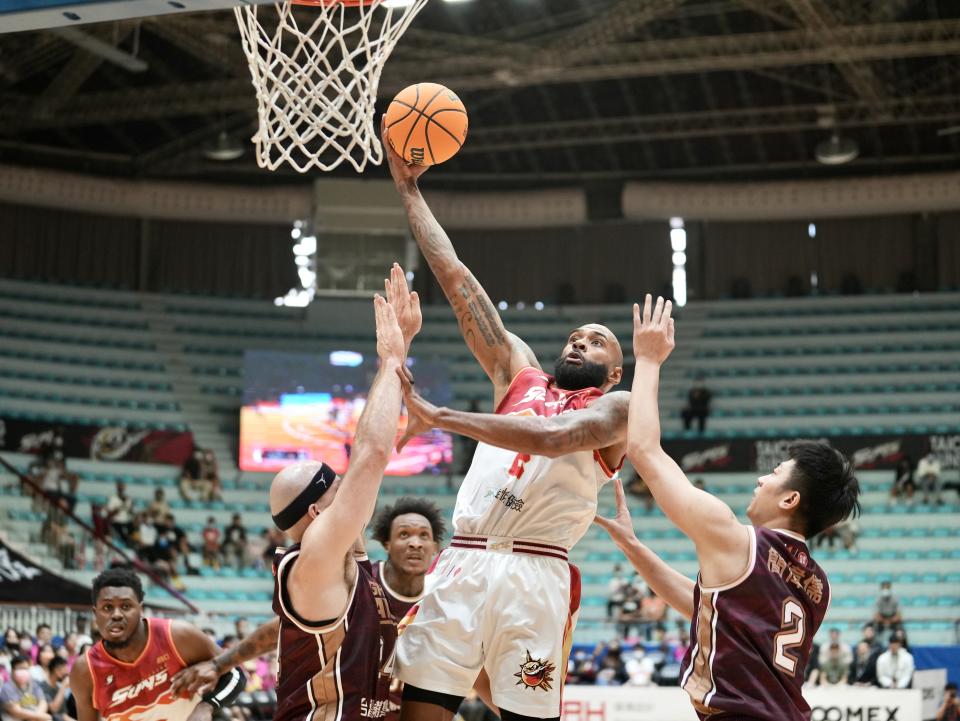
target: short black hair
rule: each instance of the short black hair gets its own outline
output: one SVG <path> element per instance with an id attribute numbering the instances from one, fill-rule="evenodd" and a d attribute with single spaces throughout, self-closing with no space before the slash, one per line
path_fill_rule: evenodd
<path id="1" fill-rule="evenodd" d="M 17 655 L 12 657 L 10 664 L 11 669 L 15 668 L 20 665 L 25 665 L 29 667 L 31 663 L 30 659 L 21 655 Z"/>
<path id="2" fill-rule="evenodd" d="M 56 655 L 47 663 L 47 670 L 52 672 L 59 667 L 68 665 L 68 661 L 62 657 Z"/>
<path id="3" fill-rule="evenodd" d="M 788 447 L 788 455 L 795 463 L 787 487 L 800 492 L 799 516 L 806 537 L 812 537 L 851 516 L 860 515 L 860 488 L 851 463 L 843 454 L 824 441 L 800 441 Z"/>
<path id="4" fill-rule="evenodd" d="M 51 630 L 51 626 L 45 623 L 40 623 L 36 628 L 36 632 L 34 633 L 38 636 L 40 631 L 44 629 Z"/>
<path id="5" fill-rule="evenodd" d="M 958 687 L 957 683 L 953 682 L 948 682 L 945 687 L 945 691 L 957 691 Z"/>
<path id="6" fill-rule="evenodd" d="M 92 602 L 95 607 L 99 594 L 104 587 L 125 587 L 133 590 L 139 602 L 144 600 L 144 591 L 139 576 L 131 569 L 118 567 L 108 569 L 99 574 L 93 581 L 92 590 Z"/>
<path id="7" fill-rule="evenodd" d="M 372 526 L 372 539 L 384 544 L 389 541 L 392 523 L 395 518 L 404 514 L 413 513 L 421 515 L 427 519 L 431 526 L 434 540 L 437 544 L 441 542 L 446 529 L 442 513 L 437 505 L 425 499 L 409 497 L 401 497 L 391 506 L 386 506 L 375 516 Z"/>

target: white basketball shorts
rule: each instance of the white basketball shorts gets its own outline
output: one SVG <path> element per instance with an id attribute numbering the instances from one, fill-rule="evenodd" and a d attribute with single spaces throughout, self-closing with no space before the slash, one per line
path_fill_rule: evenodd
<path id="1" fill-rule="evenodd" d="M 578 569 L 567 562 L 567 553 L 563 548 L 535 541 L 477 536 L 455 535 L 450 547 L 441 552 L 426 580 L 426 594 L 407 618 L 397 646 L 397 675 L 403 682 L 426 690 L 464 697 L 473 686 L 482 667 L 490 678 L 493 701 L 497 706 L 519 714 L 543 718 L 559 717 L 563 682 L 580 600 L 580 578 Z"/>

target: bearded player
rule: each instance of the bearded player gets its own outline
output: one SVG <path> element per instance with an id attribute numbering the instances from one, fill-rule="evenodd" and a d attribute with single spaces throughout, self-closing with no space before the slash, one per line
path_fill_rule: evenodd
<path id="1" fill-rule="evenodd" d="M 435 556 L 445 530 L 442 514 L 436 505 L 424 499 L 400 498 L 394 505 L 383 508 L 372 521 L 372 538 L 381 543 L 389 556 L 385 562 L 378 561 L 372 565 L 372 577 L 382 585 L 393 618 L 399 621 L 422 598 L 426 573 Z M 233 647 L 209 661 L 202 662 L 180 672 L 174 680 L 174 689 L 194 693 L 201 692 L 213 684 L 224 669 L 245 663 L 275 649 L 281 621 L 277 618 L 264 624 Z M 391 685 L 388 710 L 385 719 L 395 721 L 399 718 L 400 700 L 400 689 L 397 683 Z"/>
<path id="2" fill-rule="evenodd" d="M 614 334 L 602 325 L 585 325 L 571 332 L 552 375 L 543 371 L 528 345 L 506 330 L 486 292 L 461 261 L 417 189 L 417 179 L 425 168 L 406 165 L 383 139 L 392 175 L 406 208 L 414 237 L 452 306 L 467 345 L 493 383 L 496 414 L 471 414 L 442 409 L 432 417 L 415 393 L 407 393 L 410 436 L 432 425 L 475 438 L 480 443 L 456 501 L 453 542 L 441 555 L 427 582 L 430 589 L 398 643 L 398 676 L 404 683 L 402 719 L 449 720 L 483 668 L 489 676 L 492 698 L 504 719 L 559 717 L 562 679 L 580 595 L 579 573 L 567 561 L 567 552 L 589 528 L 596 510 L 598 490 L 620 466 L 625 451 L 628 392 L 607 393 L 621 380 L 622 351 Z"/>
<path id="3" fill-rule="evenodd" d="M 814 638 L 829 605 L 830 589 L 826 574 L 812 558 L 806 540 L 859 511 L 859 485 L 847 458 L 823 442 L 798 442 L 789 449 L 788 456 L 771 473 L 758 478 L 754 496 L 746 511 L 750 525 L 740 523 L 730 508 L 719 499 L 691 485 L 679 467 L 661 448 L 657 401 L 660 367 L 674 348 L 674 325 L 670 302 L 658 299 L 655 308 L 648 294 L 641 317 L 639 307 L 634 305 L 634 350 L 636 369 L 629 413 L 628 456 L 665 515 L 695 543 L 700 569 L 696 583 L 674 570 L 636 539 L 620 481 L 616 482 L 618 512 L 614 519 L 597 518 L 655 593 L 691 621 L 691 647 L 683 660 L 681 682 L 701 719 L 741 721 L 809 721 L 810 709 L 800 693 Z"/>
<path id="4" fill-rule="evenodd" d="M 109 569 L 95 578 L 93 584 L 93 612 L 96 626 L 102 639 L 75 662 L 70 678 L 70 685 L 76 701 L 78 721 L 95 721 L 99 718 L 113 721 L 210 721 L 213 711 L 230 704 L 245 687 L 246 678 L 239 668 L 228 669 L 205 696 L 179 697 L 171 690 L 171 678 L 185 666 L 215 657 L 218 648 L 209 637 L 197 628 L 185 622 L 143 617 L 143 589 L 138 576 L 129 569 Z"/>

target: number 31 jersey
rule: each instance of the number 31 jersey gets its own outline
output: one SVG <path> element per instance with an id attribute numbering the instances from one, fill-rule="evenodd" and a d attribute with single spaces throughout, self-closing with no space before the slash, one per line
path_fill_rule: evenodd
<path id="1" fill-rule="evenodd" d="M 811 710 L 800 692 L 814 637 L 822 622 L 829 604 L 830 590 L 826 574 L 810 556 L 806 541 L 789 531 L 750 527 L 753 561 L 740 579 L 722 587 L 702 587 L 698 581 L 694 592 L 695 615 L 691 623 L 691 645 L 682 663 L 681 685 L 689 695 L 700 717 L 768 719 L 780 721 L 809 721 Z"/>
<path id="2" fill-rule="evenodd" d="M 522 454 L 481 443 L 477 447 L 471 466 L 459 490 L 453 518 L 455 533 L 536 540 L 570 549 L 590 527 L 596 512 L 598 490 L 614 475 L 596 451 L 577 451 L 554 458 Z M 549 417 L 584 409 L 604 394 L 597 388 L 568 391 L 558 388 L 553 377 L 539 369 L 527 367 L 516 375 L 496 410 L 497 414 Z"/>

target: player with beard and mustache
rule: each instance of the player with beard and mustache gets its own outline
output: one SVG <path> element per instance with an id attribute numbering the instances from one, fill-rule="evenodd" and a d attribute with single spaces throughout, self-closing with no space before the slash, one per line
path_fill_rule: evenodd
<path id="1" fill-rule="evenodd" d="M 572 331 L 551 375 L 543 371 L 529 346 L 507 330 L 486 292 L 458 257 L 451 242 L 419 192 L 416 181 L 426 168 L 406 165 L 384 139 L 391 172 L 406 209 L 413 235 L 456 314 L 464 340 L 493 383 L 495 414 L 466 413 L 433 406 L 414 391 L 409 377 L 404 377 L 409 426 L 400 444 L 434 426 L 478 440 L 475 457 L 459 490 L 453 519 L 454 534 L 450 547 L 442 552 L 427 580 L 428 592 L 397 644 L 397 675 L 404 683 L 402 721 L 448 721 L 483 670 L 489 677 L 492 697 L 505 721 L 524 718 L 557 718 L 571 635 L 579 605 L 579 572 L 567 562 L 568 551 L 589 528 L 596 510 L 598 492 L 621 465 L 626 448 L 628 392 L 609 392 L 622 378 L 622 351 L 614 333 L 600 324 L 587 324 Z"/>
<path id="2" fill-rule="evenodd" d="M 199 629 L 185 622 L 143 617 L 143 589 L 138 576 L 129 569 L 115 568 L 102 572 L 93 582 L 94 622 L 102 638 L 76 661 L 70 675 L 71 689 L 76 701 L 78 721 L 95 721 L 99 718 L 111 721 L 210 721 L 214 711 L 230 703 L 245 689 L 246 677 L 239 668 L 230 669 L 221 676 L 213 689 L 203 696 L 180 697 L 171 688 L 172 676 L 188 665 L 213 658 L 218 650 L 213 641 Z"/>

